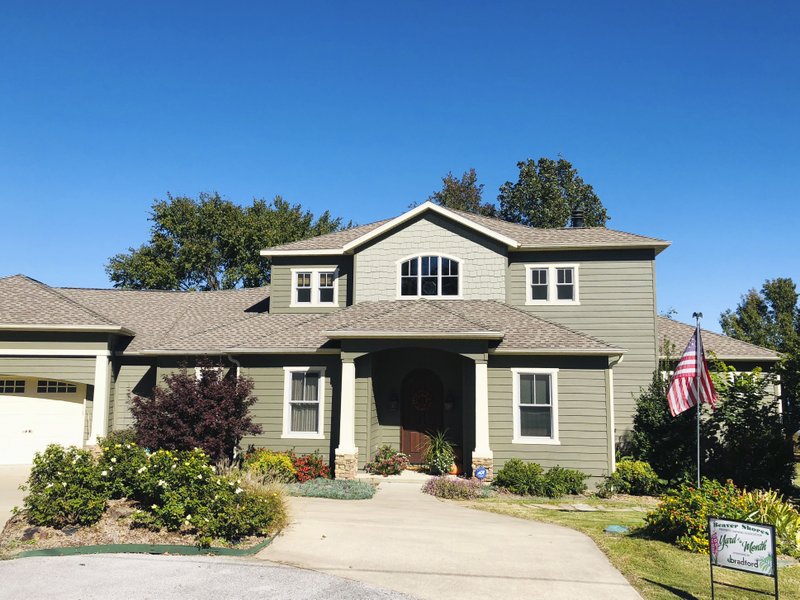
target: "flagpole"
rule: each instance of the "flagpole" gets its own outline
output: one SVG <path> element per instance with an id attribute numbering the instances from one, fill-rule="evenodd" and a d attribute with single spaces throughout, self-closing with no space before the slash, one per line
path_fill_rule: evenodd
<path id="1" fill-rule="evenodd" d="M 704 315 L 700 312 L 695 312 L 692 317 L 696 319 L 695 342 L 695 354 L 696 370 L 694 382 L 696 406 L 697 411 L 696 414 L 697 468 L 697 486 L 700 487 L 701 483 L 701 461 L 700 438 L 701 399 L 700 396 L 700 382 L 702 370 L 701 360 L 703 360 L 701 354 L 700 321 Z"/>

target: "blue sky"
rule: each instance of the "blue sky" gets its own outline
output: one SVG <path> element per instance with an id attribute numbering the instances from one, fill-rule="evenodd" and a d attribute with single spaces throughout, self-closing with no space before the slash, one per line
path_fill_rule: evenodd
<path id="1" fill-rule="evenodd" d="M 799 281 L 797 182 L 800 171 L 800 5 L 793 2 L 346 2 L 265 3 L 173 2 L 32 3 L 4 1 L 0 7 L 0 204 L 5 222 L 0 240 L 0 275 L 22 272 L 52 285 L 108 287 L 103 266 L 109 256 L 146 241 L 148 208 L 154 198 L 214 190 L 237 202 L 279 194 L 316 212 L 326 210 L 361 223 L 398 214 L 439 187 L 442 175 L 475 167 L 491 201 L 504 181 L 517 178 L 517 160 L 563 154 L 595 188 L 611 215 L 610 227 L 668 239 L 674 243 L 657 261 L 659 310 L 674 308 L 682 321 L 703 310 L 706 326 L 716 330 L 719 313 L 768 278 L 787 276 Z"/>

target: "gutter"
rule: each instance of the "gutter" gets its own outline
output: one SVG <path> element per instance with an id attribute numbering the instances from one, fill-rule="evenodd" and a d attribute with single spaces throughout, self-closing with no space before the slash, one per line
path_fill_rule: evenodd
<path id="1" fill-rule="evenodd" d="M 8 324 L 0 323 L 0 330 L 25 331 L 41 331 L 64 332 L 87 332 L 110 333 L 116 333 L 133 337 L 135 333 L 134 331 L 124 327 L 115 325 L 57 325 L 35 324 Z"/>

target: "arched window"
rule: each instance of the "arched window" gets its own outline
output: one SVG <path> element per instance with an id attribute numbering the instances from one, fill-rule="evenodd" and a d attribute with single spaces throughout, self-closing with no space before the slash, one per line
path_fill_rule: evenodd
<path id="1" fill-rule="evenodd" d="M 458 296 L 460 292 L 459 277 L 459 261 L 441 256 L 416 256 L 401 263 L 400 274 L 400 295 L 404 297 L 437 297 Z"/>

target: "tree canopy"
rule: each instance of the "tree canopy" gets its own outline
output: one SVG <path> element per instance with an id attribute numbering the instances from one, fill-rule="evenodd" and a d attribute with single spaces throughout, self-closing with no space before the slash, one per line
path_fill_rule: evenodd
<path id="1" fill-rule="evenodd" d="M 796 286 L 791 278 L 777 278 L 765 281 L 760 291 L 751 288 L 742 298 L 738 306 L 733 310 L 727 310 L 721 314 L 720 321 L 723 332 L 731 337 L 781 352 L 783 356 L 777 367 L 777 371 L 781 378 L 781 383 L 787 427 L 792 431 L 800 427 L 800 310 Z"/>
<path id="2" fill-rule="evenodd" d="M 442 179 L 442 189 L 429 196 L 428 200 L 444 207 L 487 216 L 495 216 L 496 210 L 494 205 L 482 202 L 482 195 L 484 184 L 477 184 L 477 175 L 475 169 L 471 169 L 463 174 L 460 180 L 450 172 Z"/>
<path id="3" fill-rule="evenodd" d="M 333 218 L 327 210 L 317 218 L 298 204 L 291 204 L 279 196 L 270 201 L 255 198 L 250 205 L 242 206 L 215 194 L 201 193 L 198 198 L 167 195 L 167 199 L 154 201 L 149 219 L 152 223 L 149 242 L 111 257 L 105 268 L 115 288 L 186 290 L 213 290 L 264 285 L 270 281 L 271 261 L 258 253 L 261 249 L 335 231 L 342 228 L 342 218 Z"/>
<path id="4" fill-rule="evenodd" d="M 507 181 L 499 188 L 498 205 L 482 202 L 483 184 L 477 183 L 477 175 L 474 168 L 464 173 L 460 179 L 449 172 L 442 180 L 442 188 L 427 199 L 442 206 L 486 216 L 495 216 L 507 221 L 534 227 L 549 228 L 565 227 L 569 224 L 572 213 L 577 210 L 582 211 L 585 227 L 604 226 L 609 218 L 606 210 L 591 186 L 584 182 L 570 162 L 560 156 L 557 160 L 543 157 L 536 160 L 530 159 L 517 163 L 519 174 L 516 182 Z"/>
<path id="5" fill-rule="evenodd" d="M 519 174 L 516 182 L 508 181 L 501 186 L 498 198 L 500 217 L 505 220 L 533 227 L 550 228 L 566 227 L 574 210 L 581 210 L 587 227 L 604 226 L 609 218 L 605 208 L 591 186 L 584 182 L 570 162 L 560 156 L 557 161 L 543 156 L 536 161 L 530 159 L 517 163 Z"/>

